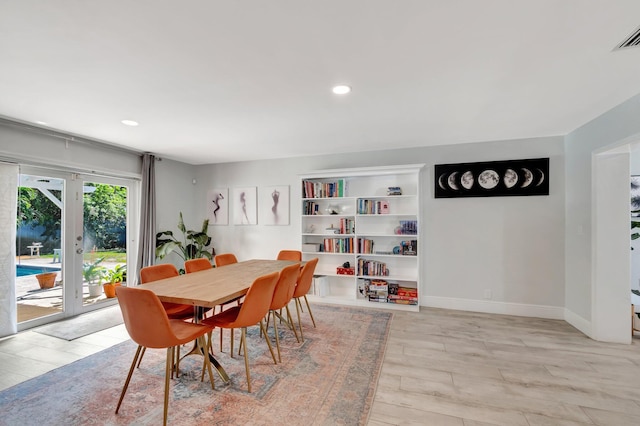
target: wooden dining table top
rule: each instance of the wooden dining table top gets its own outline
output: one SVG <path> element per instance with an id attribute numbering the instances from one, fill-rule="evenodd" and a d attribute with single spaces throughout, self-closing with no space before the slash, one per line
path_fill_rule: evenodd
<path id="1" fill-rule="evenodd" d="M 256 278 L 273 272 L 277 272 L 287 266 L 301 262 L 281 260 L 271 260 L 253 259 L 206 270 L 164 279 L 140 285 L 141 288 L 152 290 L 161 301 L 175 303 L 206 307 L 213 307 L 235 299 L 246 294 L 249 288 Z"/>

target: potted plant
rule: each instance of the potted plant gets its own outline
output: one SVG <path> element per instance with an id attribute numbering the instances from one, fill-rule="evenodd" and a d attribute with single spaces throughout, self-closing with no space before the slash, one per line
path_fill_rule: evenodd
<path id="1" fill-rule="evenodd" d="M 123 282 L 126 272 L 126 264 L 120 264 L 113 269 L 107 270 L 105 274 L 105 278 L 106 282 L 103 284 L 104 292 L 107 298 L 114 298 L 116 295 L 115 289 Z"/>
<path id="2" fill-rule="evenodd" d="M 101 283 L 105 273 L 105 268 L 99 264 L 104 260 L 104 258 L 100 258 L 95 261 L 91 263 L 89 262 L 83 263 L 83 278 L 87 283 L 90 297 L 96 297 L 102 295 L 102 287 Z"/>
<path id="3" fill-rule="evenodd" d="M 208 234 L 209 219 L 204 220 L 200 231 L 188 230 L 184 224 L 182 212 L 180 212 L 178 228 L 182 233 L 182 242 L 175 238 L 172 231 L 164 231 L 156 233 L 156 249 L 155 253 L 157 258 L 161 259 L 175 251 L 184 261 L 192 259 L 205 257 L 212 261 L 213 248 L 210 252 L 208 247 L 211 243 L 211 238 Z M 181 269 L 181 274 L 185 271 Z"/>
<path id="4" fill-rule="evenodd" d="M 44 272 L 44 271 L 41 273 L 36 275 L 39 285 L 41 289 L 49 288 L 53 288 L 55 284 L 55 280 L 57 276 L 57 272 Z"/>

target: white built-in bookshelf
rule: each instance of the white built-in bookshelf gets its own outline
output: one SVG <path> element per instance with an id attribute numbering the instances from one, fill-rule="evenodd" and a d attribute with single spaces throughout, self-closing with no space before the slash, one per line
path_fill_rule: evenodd
<path id="1" fill-rule="evenodd" d="M 324 302 L 415 311 L 419 309 L 419 286 L 421 250 L 419 220 L 421 216 L 420 187 L 422 165 L 410 165 L 318 171 L 301 176 L 301 244 L 304 260 L 319 257 L 311 297 Z M 350 264 L 350 269 L 343 269 L 346 262 Z"/>

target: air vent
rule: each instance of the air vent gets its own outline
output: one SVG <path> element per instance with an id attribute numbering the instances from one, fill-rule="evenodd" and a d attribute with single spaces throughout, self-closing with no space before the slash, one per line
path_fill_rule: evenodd
<path id="1" fill-rule="evenodd" d="M 624 41 L 614 48 L 614 51 L 631 47 L 636 47 L 640 45 L 640 27 L 638 27 L 632 34 L 627 37 Z"/>

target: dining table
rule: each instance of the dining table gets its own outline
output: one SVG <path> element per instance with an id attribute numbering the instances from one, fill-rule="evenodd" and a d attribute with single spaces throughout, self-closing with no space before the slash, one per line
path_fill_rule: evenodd
<path id="1" fill-rule="evenodd" d="M 296 261 L 259 259 L 253 259 L 236 263 L 150 282 L 139 286 L 153 291 L 162 302 L 194 305 L 194 317 L 197 322 L 205 308 L 213 308 L 217 306 L 236 299 L 246 294 L 252 283 L 258 278 L 264 275 L 282 270 L 286 266 L 301 263 Z M 229 383 L 229 377 L 219 361 L 210 352 L 209 356 L 220 377 L 225 383 Z"/>

